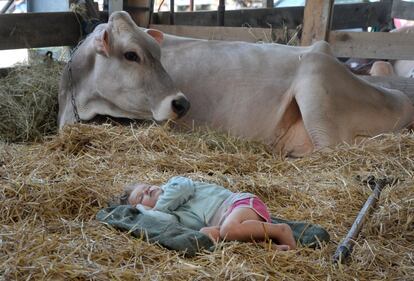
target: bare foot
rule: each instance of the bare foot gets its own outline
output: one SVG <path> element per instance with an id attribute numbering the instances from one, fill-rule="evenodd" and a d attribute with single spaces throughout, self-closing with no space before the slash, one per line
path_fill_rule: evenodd
<path id="1" fill-rule="evenodd" d="M 288 246 L 290 251 L 296 248 L 296 242 L 293 235 L 293 232 L 290 226 L 287 224 L 282 223 L 277 225 L 282 228 L 282 232 L 283 234 L 278 240 L 279 243 L 281 243 L 281 246 Z"/>

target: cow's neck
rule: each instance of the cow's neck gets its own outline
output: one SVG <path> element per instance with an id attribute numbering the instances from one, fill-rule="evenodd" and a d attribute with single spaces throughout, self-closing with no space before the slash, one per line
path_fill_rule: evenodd
<path id="1" fill-rule="evenodd" d="M 92 110 L 93 106 L 90 106 L 91 102 L 95 99 L 97 95 L 94 89 L 96 87 L 91 87 L 91 85 L 94 85 L 94 81 L 90 81 L 92 77 L 85 77 L 83 81 L 80 82 L 77 86 L 75 100 L 76 109 L 78 113 L 81 120 L 89 120 L 93 118 L 96 114 L 95 110 Z"/>
<path id="2" fill-rule="evenodd" d="M 89 70 L 94 68 L 96 54 L 94 50 L 93 44 L 91 37 L 87 37 L 83 43 L 76 50 L 68 64 L 68 92 L 67 105 L 73 113 L 72 116 L 74 122 L 79 122 L 82 120 L 88 120 L 94 117 L 97 113 L 92 113 L 88 106 L 89 100 L 96 98 L 96 88 L 94 78 L 89 71 Z M 81 71 L 86 69 L 88 72 Z"/>

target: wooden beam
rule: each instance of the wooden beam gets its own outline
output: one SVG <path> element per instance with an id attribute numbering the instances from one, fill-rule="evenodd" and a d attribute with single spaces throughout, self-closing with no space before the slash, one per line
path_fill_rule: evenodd
<path id="1" fill-rule="evenodd" d="M 414 33 L 404 33 L 366 32 L 346 32 L 332 31 L 329 38 L 329 42 L 331 45 L 335 56 L 340 57 L 365 58 L 378 59 L 401 59 L 414 60 L 414 54 L 413 50 L 414 42 Z"/>
<path id="2" fill-rule="evenodd" d="M 215 40 L 232 41 L 257 42 L 274 42 L 286 37 L 286 30 L 280 29 L 261 28 L 233 27 L 220 27 L 192 26 L 150 25 L 150 28 L 154 28 L 166 33 L 179 36 L 190 37 L 200 39 Z M 293 36 L 297 30 L 288 30 L 289 35 Z"/>
<path id="3" fill-rule="evenodd" d="M 329 40 L 335 56 L 340 57 L 366 58 L 381 59 L 408 59 L 414 60 L 414 54 L 411 49 L 414 44 L 414 34 L 388 33 L 374 32 L 376 33 L 366 32 L 345 32 L 331 31 Z M 281 42 L 286 36 L 284 29 L 256 28 L 223 27 L 189 26 L 151 25 L 151 28 L 157 29 L 166 33 L 180 36 L 196 38 L 200 39 L 234 41 L 256 42 L 260 41 L 265 42 Z M 293 36 L 296 30 L 289 30 L 289 36 Z"/>
<path id="4" fill-rule="evenodd" d="M 392 1 L 387 0 L 378 2 L 353 4 L 344 4 L 334 5 L 333 12 L 332 25 L 331 30 L 346 29 L 361 28 L 365 29 L 368 27 L 373 26 L 380 27 L 391 23 L 392 19 L 390 15 L 391 13 Z"/>
<path id="5" fill-rule="evenodd" d="M 229 26 L 238 27 L 242 26 L 259 27 L 267 28 L 271 26 L 275 28 L 287 27 L 293 29 L 302 24 L 303 22 L 304 7 L 287 7 L 281 8 L 266 9 L 268 8 L 255 9 L 229 10 L 225 11 L 225 26 Z M 350 4 L 338 4 L 334 6 L 332 28 L 333 29 L 365 28 L 369 26 L 380 26 L 390 22 L 392 20 L 390 16 L 392 4 L 392 1 L 383 1 L 379 2 Z M 217 22 L 217 11 L 198 11 L 194 12 L 175 12 L 175 25 L 181 25 L 206 26 L 216 26 Z M 169 24 L 170 12 L 154 13 L 154 24 Z"/>
<path id="6" fill-rule="evenodd" d="M 74 45 L 80 39 L 81 33 L 81 28 L 80 24 L 76 18 L 74 13 L 68 12 L 55 12 L 53 13 L 38 13 L 16 14 L 8 14 L 0 15 L 0 50 L 7 49 L 30 48 L 57 46 Z"/>
<path id="7" fill-rule="evenodd" d="M 232 10 L 225 10 L 225 26 L 239 27 L 243 26 L 260 27 L 267 27 L 271 26 L 276 27 L 281 27 L 285 25 L 289 28 L 295 28 L 302 23 L 303 13 L 303 7 L 288 7 L 290 8 L 270 9 L 254 9 Z M 181 25 L 208 26 L 216 26 L 218 20 L 217 11 L 198 11 L 194 12 L 175 12 L 175 25 Z M 154 24 L 169 24 L 169 12 L 160 12 L 154 14 Z"/>
<path id="8" fill-rule="evenodd" d="M 304 12 L 304 16 L 302 36 L 301 43 L 302 46 L 308 46 L 317 41 L 323 40 L 327 42 L 331 26 L 333 10 L 333 6 L 334 0 L 307 0 Z"/>
<path id="9" fill-rule="evenodd" d="M 81 36 L 81 28 L 79 19 L 71 12 L 54 12 L 50 13 L 33 13 L 11 14 L 0 15 L 0 50 L 9 49 L 32 48 L 76 45 Z M 100 11 L 100 16 L 105 22 L 107 19 L 107 13 Z"/>

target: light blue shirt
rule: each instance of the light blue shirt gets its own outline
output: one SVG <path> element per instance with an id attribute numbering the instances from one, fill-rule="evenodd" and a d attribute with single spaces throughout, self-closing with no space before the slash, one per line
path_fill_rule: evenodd
<path id="1" fill-rule="evenodd" d="M 220 186 L 215 184 L 193 181 L 189 178 L 177 176 L 170 179 L 166 184 L 161 187 L 163 192 L 159 197 L 157 202 L 153 209 L 154 211 L 158 211 L 173 215 L 177 218 L 179 222 L 186 226 L 195 230 L 199 230 L 203 227 L 208 226 L 208 223 L 224 201 L 234 193 Z"/>

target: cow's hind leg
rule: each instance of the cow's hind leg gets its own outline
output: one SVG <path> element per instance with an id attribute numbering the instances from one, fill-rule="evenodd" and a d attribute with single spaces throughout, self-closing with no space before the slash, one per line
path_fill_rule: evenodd
<path id="1" fill-rule="evenodd" d="M 350 136 L 341 135 L 342 131 L 338 127 L 336 120 L 337 118 L 335 108 L 332 108 L 331 95 L 322 83 L 318 83 L 318 81 L 309 81 L 305 78 L 300 83 L 296 84 L 296 92 L 295 97 L 298 104 L 298 107 L 301 113 L 303 128 L 307 133 L 313 146 L 314 150 L 320 150 L 336 144 L 342 140 L 349 140 Z"/>
<path id="2" fill-rule="evenodd" d="M 375 136 L 385 132 L 393 132 L 406 127 L 413 121 L 414 109 L 407 96 L 400 92 L 377 88 L 360 79 L 352 74 L 334 58 L 320 53 L 314 53 L 303 56 L 301 64 L 293 84 L 292 89 L 302 116 L 304 127 L 308 133 L 314 146 L 315 150 L 334 146 L 343 142 L 352 144 L 361 140 L 365 137 Z"/>
<path id="3" fill-rule="evenodd" d="M 298 105 L 295 98 L 290 98 L 287 105 L 279 124 L 280 132 L 283 132 L 283 135 L 279 136 L 277 139 L 275 147 L 277 151 L 281 152 L 284 155 L 290 157 L 301 157 L 310 153 L 313 151 L 314 147 L 310 137 L 304 125 L 302 114 Z"/>

